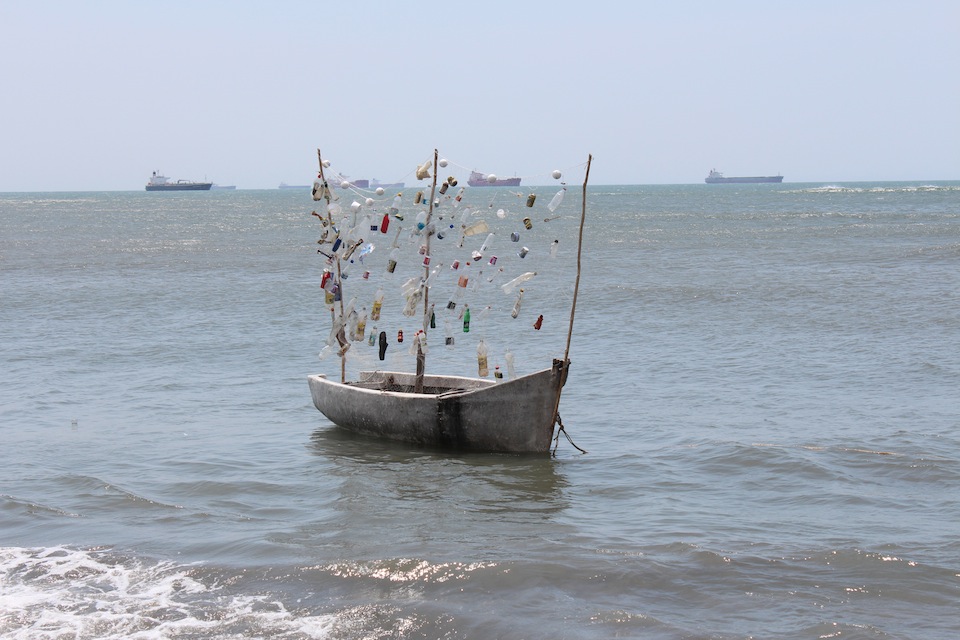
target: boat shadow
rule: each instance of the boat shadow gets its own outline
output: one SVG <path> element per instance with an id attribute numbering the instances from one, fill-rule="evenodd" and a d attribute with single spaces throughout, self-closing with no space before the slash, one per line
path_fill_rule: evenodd
<path id="1" fill-rule="evenodd" d="M 342 478 L 347 485 L 363 484 L 366 495 L 391 496 L 400 502 L 413 501 L 432 508 L 462 508 L 468 504 L 471 510 L 486 513 L 518 512 L 545 513 L 563 511 L 568 505 L 566 490 L 569 481 L 559 469 L 559 461 L 546 454 L 516 454 L 463 452 L 425 447 L 364 436 L 331 425 L 316 429 L 310 436 L 309 450 L 330 465 L 327 472 Z"/>

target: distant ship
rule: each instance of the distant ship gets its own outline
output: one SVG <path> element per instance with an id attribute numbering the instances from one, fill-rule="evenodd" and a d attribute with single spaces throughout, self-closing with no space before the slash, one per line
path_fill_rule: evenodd
<path id="1" fill-rule="evenodd" d="M 708 175 L 705 179 L 705 183 L 712 184 L 735 183 L 781 183 L 783 179 L 783 175 L 771 176 L 735 177 L 725 177 L 714 169 L 710 171 Z"/>
<path id="2" fill-rule="evenodd" d="M 375 178 L 369 182 L 369 187 L 375 189 L 375 188 L 394 189 L 403 189 L 405 185 L 403 182 L 395 183 L 382 183 Z"/>
<path id="3" fill-rule="evenodd" d="M 174 183 L 170 182 L 168 178 L 160 174 L 159 171 L 154 171 L 149 181 L 145 187 L 146 191 L 183 191 L 210 190 L 212 186 L 212 182 L 196 182 L 184 180 L 179 180 Z"/>
<path id="4" fill-rule="evenodd" d="M 497 179 L 493 181 L 489 181 L 486 175 L 476 171 L 472 171 L 468 180 L 468 185 L 476 187 L 494 187 L 519 186 L 521 179 L 518 177 L 502 179 Z"/>
<path id="5" fill-rule="evenodd" d="M 311 189 L 310 185 L 289 185 L 283 182 L 281 182 L 278 187 L 278 189 Z"/>
<path id="6" fill-rule="evenodd" d="M 213 184 L 211 188 L 214 190 L 235 190 L 237 186 L 233 185 L 225 185 Z"/>

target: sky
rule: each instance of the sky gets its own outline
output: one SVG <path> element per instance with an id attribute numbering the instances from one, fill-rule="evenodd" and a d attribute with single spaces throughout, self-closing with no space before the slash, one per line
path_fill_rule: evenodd
<path id="1" fill-rule="evenodd" d="M 203 1 L 184 2 L 0 0 L 0 192 L 141 190 L 154 169 L 173 179 L 207 180 L 244 189 L 275 188 L 280 183 L 307 184 L 316 176 L 318 147 L 337 173 L 414 184 L 413 170 L 437 151 L 461 179 L 471 170 L 524 178 L 524 184 L 549 184 L 551 170 L 580 167 L 592 155 L 590 184 L 699 184 L 712 167 L 729 175 L 784 175 L 785 182 L 960 180 L 960 3 L 956 0 L 652 1 L 489 0 L 482 2 Z"/>

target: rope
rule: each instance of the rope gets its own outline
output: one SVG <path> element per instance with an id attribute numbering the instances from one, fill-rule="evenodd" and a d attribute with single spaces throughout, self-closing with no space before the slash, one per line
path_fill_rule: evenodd
<path id="1" fill-rule="evenodd" d="M 554 440 L 554 448 L 552 455 L 556 456 L 560 433 L 562 432 L 567 439 L 569 443 L 582 453 L 587 454 L 588 452 L 574 443 L 572 439 L 566 431 L 558 412 L 556 415 L 556 421 L 559 426 Z"/>

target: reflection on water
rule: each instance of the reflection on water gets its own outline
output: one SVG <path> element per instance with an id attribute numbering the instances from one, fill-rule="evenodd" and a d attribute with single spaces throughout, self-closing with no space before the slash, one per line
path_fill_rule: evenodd
<path id="1" fill-rule="evenodd" d="M 363 437 L 332 426 L 313 431 L 310 446 L 314 454 L 330 463 L 328 473 L 340 479 L 340 498 L 337 503 L 342 513 L 351 514 L 357 504 L 364 503 L 364 518 L 376 513 L 387 520 L 411 509 L 424 513 L 434 513 L 436 522 L 422 528 L 428 530 L 453 514 L 483 529 L 483 519 L 492 515 L 515 522 L 542 522 L 543 517 L 563 511 L 569 505 L 565 494 L 569 482 L 558 470 L 558 461 L 548 456 L 528 456 L 504 454 L 460 453 L 424 449 L 408 444 Z"/>

